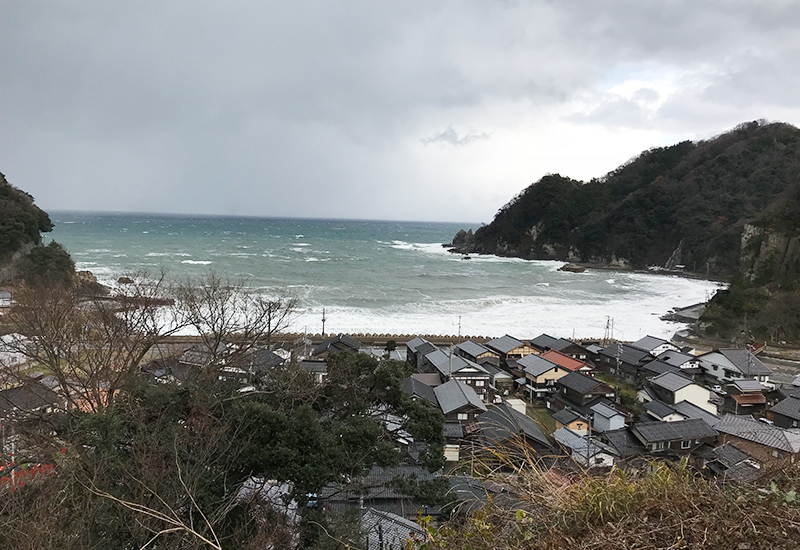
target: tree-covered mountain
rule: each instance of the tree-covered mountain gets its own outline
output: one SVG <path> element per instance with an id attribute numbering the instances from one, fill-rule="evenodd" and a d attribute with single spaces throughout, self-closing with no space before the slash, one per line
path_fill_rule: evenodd
<path id="1" fill-rule="evenodd" d="M 603 177 L 583 183 L 560 175 L 547 175 L 518 194 L 498 212 L 493 221 L 472 234 L 458 233 L 453 243 L 459 251 L 538 259 L 552 259 L 628 268 L 663 267 L 673 269 L 680 265 L 688 272 L 732 280 L 731 290 L 718 293 L 701 324 L 708 334 L 728 338 L 783 340 L 800 340 L 800 164 L 800 129 L 788 124 L 758 121 L 743 124 L 713 139 L 697 142 L 685 141 L 669 147 L 650 149 Z"/>
<path id="2" fill-rule="evenodd" d="M 585 183 L 558 175 L 548 175 L 521 192 L 502 208 L 490 224 L 479 229 L 466 249 L 470 251 L 535 259 L 559 259 L 636 268 L 682 265 L 689 271 L 732 278 L 740 272 L 740 244 L 745 224 L 752 224 L 796 231 L 799 223 L 793 213 L 800 202 L 800 130 L 788 124 L 750 122 L 710 140 L 698 142 L 685 141 L 669 147 L 650 149 L 603 177 Z"/>
<path id="3" fill-rule="evenodd" d="M 10 184 L 0 172 L 0 282 L 15 279 L 22 279 L 29 283 L 40 282 L 71 282 L 74 278 L 74 263 L 64 248 L 54 241 L 43 247 L 42 233 L 52 231 L 53 225 L 48 214 L 35 205 L 32 196 Z"/>

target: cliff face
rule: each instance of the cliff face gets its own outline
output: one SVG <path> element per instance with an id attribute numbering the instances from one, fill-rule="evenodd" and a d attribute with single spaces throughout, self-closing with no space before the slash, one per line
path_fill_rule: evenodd
<path id="1" fill-rule="evenodd" d="M 752 260 L 752 266 L 746 268 L 753 277 L 767 277 L 773 263 L 777 271 L 797 274 L 797 269 L 780 267 L 796 250 L 787 227 L 796 216 L 784 207 L 793 196 L 800 205 L 800 130 L 787 124 L 747 123 L 706 142 L 683 142 L 670 147 L 651 149 L 603 177 L 585 183 L 558 175 L 548 175 L 521 192 L 500 210 L 491 224 L 477 230 L 471 242 L 460 244 L 463 251 L 539 259 L 554 259 L 632 268 L 685 266 L 685 270 L 707 275 L 734 278 Z M 757 221 L 760 230 L 744 229 Z M 742 255 L 743 235 L 748 252 Z M 781 240 L 784 232 L 789 240 Z"/>

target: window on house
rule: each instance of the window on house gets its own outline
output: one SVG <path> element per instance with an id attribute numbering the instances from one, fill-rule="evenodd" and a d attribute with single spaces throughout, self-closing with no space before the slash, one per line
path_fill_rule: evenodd
<path id="1" fill-rule="evenodd" d="M 717 365 L 713 365 L 713 367 L 712 367 L 714 371 L 717 371 L 718 370 L 718 366 Z"/>
<path id="2" fill-rule="evenodd" d="M 482 380 L 477 380 L 475 383 L 475 384 L 477 387 L 481 387 L 484 386 L 485 382 Z"/>
<path id="3" fill-rule="evenodd" d="M 777 450 L 775 450 L 772 453 L 772 455 L 774 458 L 778 458 L 779 456 L 779 454 Z"/>
<path id="4" fill-rule="evenodd" d="M 468 420 L 468 414 L 466 413 L 458 413 L 457 418 L 460 421 L 464 421 Z"/>
<path id="5" fill-rule="evenodd" d="M 691 446 L 691 441 L 689 440 L 687 441 L 681 441 L 681 449 L 689 449 Z"/>
<path id="6" fill-rule="evenodd" d="M 652 444 L 651 445 L 651 449 L 654 451 L 663 450 L 665 447 L 666 443 L 662 441 L 660 442 L 656 442 Z"/>

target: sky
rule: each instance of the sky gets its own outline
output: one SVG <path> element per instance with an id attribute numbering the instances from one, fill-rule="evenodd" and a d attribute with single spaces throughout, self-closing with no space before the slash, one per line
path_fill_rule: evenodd
<path id="1" fill-rule="evenodd" d="M 549 172 L 584 180 L 599 177 L 648 148 L 713 137 L 741 123 L 758 119 L 800 124 L 800 1 L 512 1 L 321 1 L 87 0 L 57 1 L 3 0 L 0 4 L 0 170 L 10 182 L 32 194 L 43 209 L 232 215 L 488 222 L 506 201 Z"/>

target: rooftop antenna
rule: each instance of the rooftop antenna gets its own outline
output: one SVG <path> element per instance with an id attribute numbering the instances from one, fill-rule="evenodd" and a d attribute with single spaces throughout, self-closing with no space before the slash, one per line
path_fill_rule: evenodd
<path id="1" fill-rule="evenodd" d="M 325 323 L 326 321 L 325 308 L 323 308 L 322 317 L 322 336 L 324 340 L 325 334 Z"/>
<path id="2" fill-rule="evenodd" d="M 458 318 L 458 337 L 460 340 L 461 336 L 461 315 L 459 315 Z"/>

